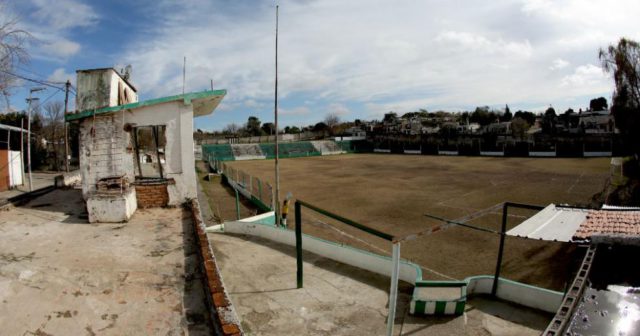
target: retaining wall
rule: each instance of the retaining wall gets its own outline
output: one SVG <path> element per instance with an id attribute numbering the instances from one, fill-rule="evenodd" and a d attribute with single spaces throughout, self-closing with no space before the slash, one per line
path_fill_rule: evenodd
<path id="1" fill-rule="evenodd" d="M 197 199 L 193 199 L 190 204 L 198 249 L 198 253 L 201 262 L 200 265 L 203 271 L 204 277 L 204 285 L 207 296 L 208 308 L 215 326 L 218 330 L 217 334 L 228 336 L 236 336 L 244 334 L 229 295 L 226 290 L 214 255 L 206 233 L 206 228 L 201 215 L 199 203 Z"/>
<path id="2" fill-rule="evenodd" d="M 533 286 L 502 278 L 499 278 L 497 293 L 497 297 L 506 301 L 513 302 L 529 307 L 551 313 L 555 313 L 560 306 L 564 295 L 563 293 Z M 464 280 L 468 283 L 467 288 L 467 295 L 476 294 L 491 294 L 494 278 L 495 277 L 487 275 L 468 277 Z"/>

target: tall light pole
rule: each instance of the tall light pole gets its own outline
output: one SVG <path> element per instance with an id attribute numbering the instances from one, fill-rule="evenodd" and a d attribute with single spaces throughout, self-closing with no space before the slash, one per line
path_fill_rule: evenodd
<path id="1" fill-rule="evenodd" d="M 31 105 L 33 100 L 38 100 L 38 98 L 32 98 L 32 93 L 45 90 L 45 88 L 41 87 L 30 88 L 29 97 L 27 100 L 28 104 L 28 123 L 27 146 L 27 157 L 28 161 L 27 163 L 29 182 L 29 192 L 33 191 L 32 179 L 31 168 L 31 152 L 30 148 L 31 128 L 31 115 L 32 109 Z"/>
<path id="2" fill-rule="evenodd" d="M 275 205 L 276 225 L 280 226 L 281 222 L 280 201 L 279 161 L 279 154 L 278 131 L 278 12 L 279 6 L 276 6 L 276 20 L 275 43 L 275 89 L 274 110 L 275 144 L 275 185 L 276 189 L 275 194 Z"/>

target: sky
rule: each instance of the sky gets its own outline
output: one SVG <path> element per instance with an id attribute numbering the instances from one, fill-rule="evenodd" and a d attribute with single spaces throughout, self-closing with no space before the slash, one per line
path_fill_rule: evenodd
<path id="1" fill-rule="evenodd" d="M 186 91 L 200 91 L 211 88 L 227 90 L 227 95 L 212 115 L 196 118 L 195 127 L 204 130 L 220 130 L 230 123 L 244 124 L 249 116 L 256 116 L 263 122 L 273 121 L 274 108 L 275 12 L 279 4 L 278 97 L 280 126 L 303 126 L 322 121 L 329 113 L 336 114 L 343 120 L 380 119 L 389 111 L 401 113 L 420 109 L 455 111 L 473 110 L 478 106 L 542 111 L 551 105 L 558 111 L 588 107 L 590 99 L 603 96 L 610 101 L 614 80 L 599 67 L 598 49 L 617 42 L 621 36 L 640 41 L 640 0 L 620 0 L 421 1 L 335 0 L 246 1 L 190 0 L 121 0 L 99 1 L 77 0 L 7 0 L 0 17 L 18 17 L 20 27 L 30 32 L 34 38 L 29 44 L 30 62 L 16 70 L 23 76 L 57 82 L 75 81 L 75 70 L 132 65 L 132 80 L 142 100 L 182 93 L 182 61 L 186 57 Z M 31 82 L 13 90 L 12 108 L 23 109 Z M 62 92 L 51 88 L 37 94 L 42 100 L 64 100 Z"/>

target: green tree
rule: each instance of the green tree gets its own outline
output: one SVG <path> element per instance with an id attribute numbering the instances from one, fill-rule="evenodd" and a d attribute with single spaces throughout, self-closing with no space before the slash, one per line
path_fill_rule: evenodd
<path id="1" fill-rule="evenodd" d="M 535 124 L 536 116 L 533 112 L 525 111 L 518 110 L 514 115 L 514 118 L 521 118 L 523 119 L 531 126 Z"/>
<path id="2" fill-rule="evenodd" d="M 605 72 L 613 74 L 615 85 L 611 110 L 614 117 L 616 126 L 619 130 L 623 141 L 638 159 L 640 152 L 640 113 L 640 43 L 626 38 L 621 38 L 616 45 L 609 45 L 608 48 L 599 50 L 599 57 Z"/>
<path id="3" fill-rule="evenodd" d="M 500 117 L 500 121 L 506 122 L 511 120 L 513 117 L 513 116 L 508 106 L 509 105 L 506 105 L 504 114 Z"/>
<path id="4" fill-rule="evenodd" d="M 252 136 L 257 136 L 262 135 L 261 125 L 261 121 L 256 117 L 254 116 L 250 116 L 245 126 L 245 131 L 247 135 Z"/>
<path id="5" fill-rule="evenodd" d="M 607 110 L 608 106 L 607 100 L 603 97 L 598 97 L 600 98 L 595 98 L 590 100 L 590 110 L 594 111 L 598 111 Z"/>
<path id="6" fill-rule="evenodd" d="M 322 122 L 318 122 L 318 123 L 314 125 L 312 131 L 315 132 L 324 132 L 329 130 L 329 126 L 326 123 Z"/>
<path id="7" fill-rule="evenodd" d="M 262 131 L 268 135 L 274 135 L 276 131 L 275 128 L 275 124 L 270 122 L 267 122 L 261 125 L 263 126 L 261 127 Z"/>
<path id="8" fill-rule="evenodd" d="M 517 117 L 511 120 L 511 126 L 512 134 L 516 139 L 523 140 L 526 138 L 526 133 L 530 126 L 526 120 L 522 118 L 518 117 Z"/>
<path id="9" fill-rule="evenodd" d="M 554 133 L 555 131 L 556 120 L 557 116 L 554 108 L 553 107 L 549 107 L 545 112 L 543 116 L 542 123 L 542 131 L 546 133 Z"/>
<path id="10" fill-rule="evenodd" d="M 476 107 L 475 111 L 470 115 L 470 121 L 480 124 L 481 126 L 485 126 L 490 124 L 496 122 L 498 118 L 496 113 L 491 111 L 490 110 L 489 106 L 484 106 L 482 107 Z"/>
<path id="11" fill-rule="evenodd" d="M 398 117 L 397 113 L 393 112 L 389 112 L 384 115 L 383 122 L 387 123 L 391 123 L 397 121 Z"/>

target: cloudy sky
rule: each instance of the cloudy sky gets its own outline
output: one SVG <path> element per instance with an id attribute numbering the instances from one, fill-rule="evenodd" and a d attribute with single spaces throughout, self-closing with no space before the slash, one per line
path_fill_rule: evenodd
<path id="1" fill-rule="evenodd" d="M 286 125 L 306 125 L 322 120 L 329 113 L 337 113 L 344 120 L 381 118 L 388 111 L 405 112 L 419 109 L 460 111 L 486 105 L 499 108 L 508 103 L 511 109 L 543 110 L 551 104 L 558 110 L 588 106 L 589 99 L 600 96 L 610 98 L 613 85 L 610 76 L 602 73 L 597 56 L 598 48 L 614 43 L 622 36 L 640 40 L 640 0 L 574 0 L 471 1 L 283 0 L 280 4 L 279 67 L 279 99 L 281 120 Z M 9 3 L 2 16 L 15 15 L 35 39 L 30 47 L 31 63 L 18 69 L 23 76 L 54 81 L 74 80 L 76 69 L 132 65 L 132 81 L 138 88 L 141 100 L 181 93 L 183 57 L 187 57 L 187 92 L 209 89 L 212 78 L 216 89 L 225 88 L 229 93 L 213 115 L 196 119 L 196 128 L 221 129 L 229 123 L 244 123 L 251 114 L 265 121 L 273 121 L 275 3 L 271 1 L 151 0 L 147 1 L 23 0 Z M 14 91 L 12 102 L 15 108 L 23 108 L 28 85 Z M 64 99 L 63 95 L 51 89 L 41 93 L 42 99 Z"/>

